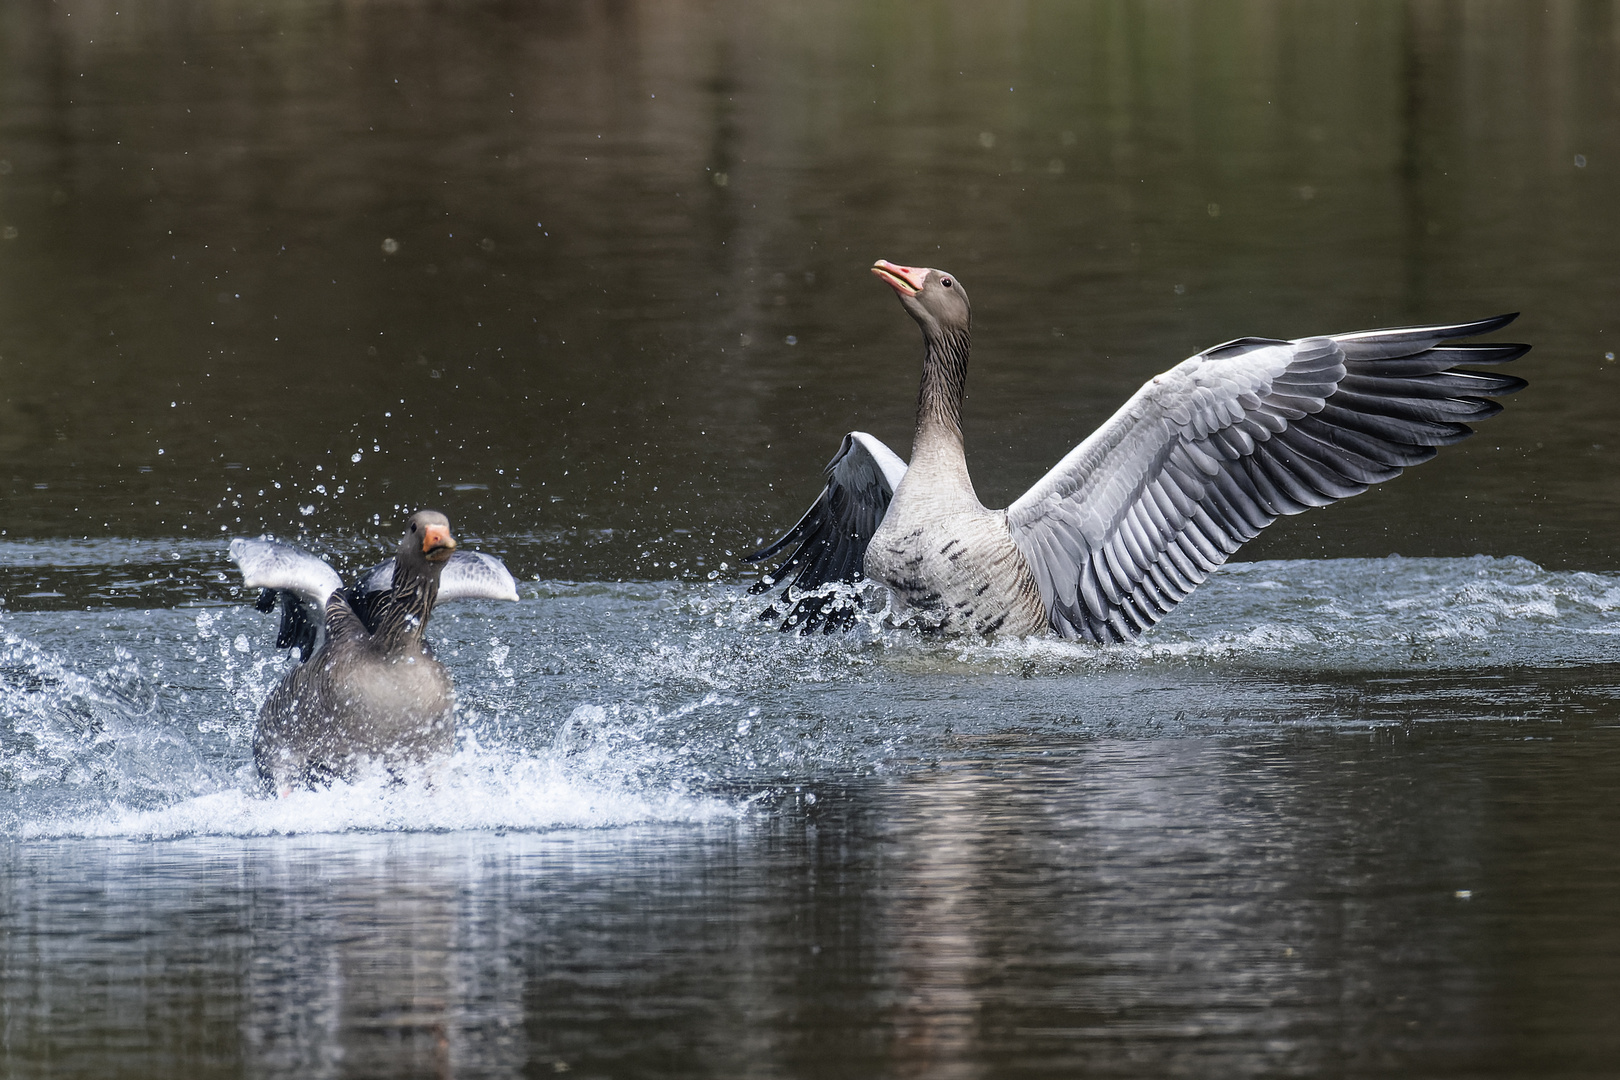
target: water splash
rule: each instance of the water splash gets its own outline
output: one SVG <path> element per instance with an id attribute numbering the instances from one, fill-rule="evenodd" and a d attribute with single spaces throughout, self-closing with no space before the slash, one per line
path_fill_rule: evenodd
<path id="1" fill-rule="evenodd" d="M 676 787 L 643 787 L 577 768 L 565 753 L 534 757 L 480 747 L 473 741 L 436 768 L 418 770 L 402 780 L 379 768 L 327 788 L 295 791 L 279 798 L 262 795 L 244 767 L 234 787 L 180 799 L 160 808 L 140 809 L 117 802 L 96 813 L 52 815 L 23 824 L 22 837 L 121 837 L 256 836 L 318 833 L 586 828 L 672 822 L 707 823 L 737 820 L 752 800 L 691 793 Z"/>
<path id="2" fill-rule="evenodd" d="M 1073 737 L 1220 730 L 1233 723 L 1369 724 L 1393 715 L 1453 716 L 1484 708 L 1468 693 L 1438 696 L 1423 681 L 1450 671 L 1525 684 L 1518 697 L 1490 692 L 1518 717 L 1546 707 L 1534 681 L 1584 670 L 1583 687 L 1608 686 L 1620 622 L 1620 576 L 1548 571 L 1520 558 L 1393 559 L 1230 564 L 1140 642 L 1102 647 L 1050 638 L 995 642 L 931 637 L 894 622 L 877 589 L 851 590 L 862 610 L 850 633 L 795 635 L 760 617 L 770 601 L 723 582 L 528 583 L 518 604 L 455 603 L 435 614 L 431 637 L 457 683 L 459 744 L 453 759 L 402 783 L 380 774 L 275 801 L 261 796 L 250 762 L 255 711 L 291 661 L 273 648 L 274 624 L 239 602 L 136 610 L 0 612 L 0 835 L 248 835 L 367 830 L 542 829 L 729 820 L 758 811 L 760 793 L 927 765 L 1017 730 Z"/>

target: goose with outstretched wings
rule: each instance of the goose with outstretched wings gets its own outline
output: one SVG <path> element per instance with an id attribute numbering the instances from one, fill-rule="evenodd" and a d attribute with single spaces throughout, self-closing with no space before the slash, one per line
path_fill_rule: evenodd
<path id="1" fill-rule="evenodd" d="M 360 762 L 374 758 L 391 767 L 448 755 L 453 743 L 453 695 L 450 677 L 423 636 L 430 616 L 439 602 L 459 598 L 518 599 L 514 579 L 500 560 L 489 554 L 459 551 L 446 516 L 433 510 L 412 514 L 394 557 L 364 572 L 352 587 L 345 588 L 339 575 L 320 558 L 296 546 L 266 538 L 233 540 L 229 549 L 247 587 L 262 590 L 256 606 L 264 612 L 283 606 L 277 646 L 299 649 L 300 662 L 288 671 L 260 709 L 253 745 L 256 768 L 267 785 L 280 792 L 351 775 Z"/>
<path id="2" fill-rule="evenodd" d="M 755 588 L 787 582 L 784 627 L 832 629 L 852 622 L 849 605 L 822 586 L 868 578 L 887 586 L 895 607 L 944 632 L 1001 635 L 1056 634 L 1102 642 L 1130 640 L 1158 622 L 1243 544 L 1276 519 L 1358 494 L 1473 433 L 1470 426 L 1501 411 L 1494 399 L 1525 387 L 1521 378 L 1466 369 L 1507 363 L 1528 352 L 1528 344 L 1461 341 L 1500 330 L 1517 316 L 1285 340 L 1242 338 L 1199 353 L 1148 381 L 1124 406 L 1006 510 L 989 510 L 978 501 L 966 468 L 960 420 L 970 340 L 970 306 L 959 280 L 947 272 L 879 261 L 874 268 L 922 329 L 925 348 L 912 459 L 908 466 L 870 434 L 851 432 L 827 468 L 825 489 L 804 517 L 779 540 L 747 557 L 758 562 L 792 550 Z"/>

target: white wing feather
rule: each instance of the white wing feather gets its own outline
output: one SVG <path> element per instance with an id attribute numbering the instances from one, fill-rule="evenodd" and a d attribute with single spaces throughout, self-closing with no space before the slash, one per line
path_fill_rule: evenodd
<path id="1" fill-rule="evenodd" d="M 449 559 L 442 574 L 438 598 L 440 602 L 452 600 L 477 598 L 510 601 L 519 600 L 514 578 L 499 558 L 482 552 L 456 551 Z"/>
<path id="2" fill-rule="evenodd" d="M 323 613 L 330 596 L 343 586 L 339 575 L 323 560 L 297 546 L 273 540 L 236 538 L 230 542 L 229 555 L 242 571 L 245 587 L 290 591 L 313 605 Z"/>

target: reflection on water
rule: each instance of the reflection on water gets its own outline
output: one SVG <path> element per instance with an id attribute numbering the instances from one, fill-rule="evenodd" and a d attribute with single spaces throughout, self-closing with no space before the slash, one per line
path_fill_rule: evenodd
<path id="1" fill-rule="evenodd" d="M 1141 740 L 964 758 L 944 770 L 823 790 L 815 806 L 733 826 L 628 828 L 601 833 L 470 833 L 11 845 L 5 856 L 6 1065 L 17 1075 L 100 1075 L 111 1053 L 128 1074 L 503 1075 L 565 1063 L 582 1075 L 976 1075 L 993 1072 L 1223 1075 L 1562 1071 L 1619 1049 L 1603 1018 L 1615 959 L 1612 783 L 1571 820 L 1586 828 L 1534 839 L 1498 814 L 1519 800 L 1558 806 L 1573 756 L 1525 753 L 1500 736 L 1375 739 L 1327 734 L 1253 742 Z M 1552 891 L 1537 872 L 1551 864 L 1589 867 L 1571 895 Z M 1423 759 L 1439 751 L 1452 763 L 1438 772 Z"/>
<path id="2" fill-rule="evenodd" d="M 15 1076 L 864 1076 L 1603 1075 L 1614 1068 L 1620 890 L 1615 448 L 1620 12 L 1613 3 L 980 3 L 240 0 L 22 0 L 0 6 L 0 1068 Z M 875 257 L 946 266 L 970 284 L 978 322 L 965 425 L 979 493 L 996 503 L 1020 493 L 1151 374 L 1214 342 L 1520 311 L 1529 387 L 1473 439 L 1363 497 L 1280 524 L 1138 644 L 930 642 L 871 623 L 835 640 L 774 634 L 739 590 L 735 553 L 800 513 L 841 433 L 859 427 L 904 450 L 916 388 L 916 330 L 864 270 Z M 271 529 L 353 569 L 395 544 L 400 509 L 442 506 L 471 545 L 500 554 L 525 582 L 520 604 L 447 608 L 432 633 L 460 688 L 454 759 L 400 784 L 378 776 L 276 802 L 255 795 L 248 750 L 255 708 L 283 669 L 267 624 L 235 595 L 224 539 Z"/>

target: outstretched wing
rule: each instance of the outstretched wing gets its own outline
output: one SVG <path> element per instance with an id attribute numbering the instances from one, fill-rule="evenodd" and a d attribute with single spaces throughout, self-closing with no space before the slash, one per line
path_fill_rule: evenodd
<path id="1" fill-rule="evenodd" d="M 767 560 L 792 547 L 792 554 L 752 585 L 750 592 L 763 592 L 790 577 L 789 588 L 807 591 L 829 583 L 861 580 L 865 554 L 871 538 L 887 512 L 892 497 L 906 470 L 906 464 L 877 438 L 860 431 L 848 433 L 825 470 L 826 487 L 800 521 L 769 546 L 741 557 L 750 563 Z M 805 632 L 820 625 L 828 631 L 850 624 L 852 612 L 838 618 L 824 617 L 827 597 L 808 597 L 800 600 L 786 618 L 783 629 L 796 626 Z"/>
<path id="2" fill-rule="evenodd" d="M 333 592 L 341 588 L 341 578 L 325 561 L 299 547 L 273 540 L 236 538 L 232 540 L 229 548 L 230 556 L 240 567 L 246 587 L 291 591 L 322 609 Z"/>
<path id="3" fill-rule="evenodd" d="M 515 602 L 519 599 L 515 579 L 500 559 L 487 553 L 458 550 L 451 555 L 443 570 L 438 597 L 440 602 L 464 599 L 489 599 Z"/>
<path id="4" fill-rule="evenodd" d="M 449 558 L 442 569 L 436 603 L 464 599 L 487 599 L 513 601 L 519 600 L 514 577 L 498 557 L 480 552 L 457 550 Z M 373 598 L 392 589 L 395 560 L 391 557 L 359 574 L 354 586 L 343 591 L 351 607 L 370 631 L 376 632 Z"/>
<path id="5" fill-rule="evenodd" d="M 1511 376 L 1458 370 L 1454 365 L 1506 363 L 1527 353 L 1529 345 L 1488 343 L 1441 345 L 1445 341 L 1493 332 L 1517 318 L 1514 313 L 1470 323 L 1370 331 L 1286 342 L 1246 337 L 1206 351 L 1153 378 L 1108 421 L 1008 509 L 1008 525 L 1037 582 L 1054 629 L 1065 636 L 1109 642 L 1129 639 L 1156 623 L 1244 543 L 1277 518 L 1358 494 L 1473 433 L 1469 425 L 1501 410 L 1489 397 L 1513 393 L 1527 384 Z"/>
<path id="6" fill-rule="evenodd" d="M 229 555 L 242 571 L 245 587 L 262 589 L 255 607 L 268 614 L 280 601 L 282 613 L 277 639 L 277 648 L 299 647 L 301 656 L 307 659 L 313 652 L 329 599 L 342 588 L 341 579 L 327 563 L 301 548 L 274 540 L 237 538 L 230 542 Z"/>

